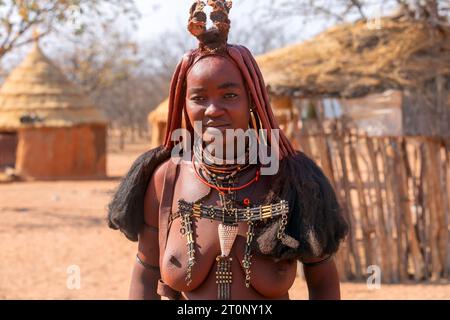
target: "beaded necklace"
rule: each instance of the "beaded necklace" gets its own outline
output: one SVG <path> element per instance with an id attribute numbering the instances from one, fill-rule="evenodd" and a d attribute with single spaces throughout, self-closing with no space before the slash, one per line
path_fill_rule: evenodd
<path id="1" fill-rule="evenodd" d="M 279 217 L 280 221 L 277 236 L 279 240 L 283 238 L 289 210 L 288 204 L 285 200 L 267 205 L 251 206 L 248 198 L 244 199 L 244 207 L 239 209 L 236 200 L 236 193 L 259 181 L 259 168 L 257 168 L 255 177 L 241 186 L 237 187 L 238 175 L 252 167 L 247 161 L 242 165 L 223 166 L 219 167 L 212 164 L 206 166 L 202 159 L 198 149 L 194 147 L 192 162 L 196 176 L 202 183 L 219 192 L 220 207 L 202 204 L 203 198 L 193 202 L 188 202 L 182 199 L 178 200 L 178 210 L 169 217 L 171 221 L 179 217 L 181 218 L 181 233 L 187 238 L 188 258 L 186 280 L 188 286 L 192 280 L 192 268 L 195 263 L 195 244 L 192 225 L 192 218 L 202 218 L 219 221 L 218 234 L 221 250 L 221 254 L 216 257 L 216 280 L 218 292 L 218 299 L 225 300 L 231 299 L 232 269 L 233 260 L 230 253 L 237 236 L 239 222 L 246 222 L 248 226 L 244 256 L 242 263 L 245 273 L 245 287 L 250 288 L 251 273 L 250 269 L 252 256 L 251 247 L 254 235 L 254 226 L 256 222 Z M 249 159 L 248 150 L 244 156 Z"/>

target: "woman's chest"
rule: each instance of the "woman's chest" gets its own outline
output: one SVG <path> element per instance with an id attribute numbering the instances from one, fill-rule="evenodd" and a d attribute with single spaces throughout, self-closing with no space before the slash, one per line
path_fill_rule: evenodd
<path id="1" fill-rule="evenodd" d="M 216 257 L 221 254 L 219 227 L 220 221 L 203 218 L 191 218 L 191 225 L 192 235 L 186 235 L 185 221 L 177 217 L 171 224 L 163 259 L 162 274 L 164 281 L 179 291 L 191 291 L 209 282 L 215 283 L 214 276 Z M 264 295 L 271 296 L 285 294 L 292 284 L 296 271 L 296 261 L 275 262 L 269 258 L 257 256 L 251 258 L 252 288 L 258 288 Z M 188 202 L 194 202 L 201 199 L 202 203 L 209 206 L 221 206 L 220 198 L 216 192 L 196 179 L 188 168 L 182 166 L 174 190 L 172 209 L 173 213 L 178 210 L 178 200 L 182 199 Z M 234 282 L 240 282 L 242 286 L 245 281 L 245 276 L 243 264 L 245 259 L 244 255 L 249 246 L 249 226 L 247 222 L 240 222 L 238 226 L 237 235 L 229 255 L 233 257 L 233 268 L 237 271 L 233 276 Z M 252 189 L 244 190 L 236 194 L 236 202 L 246 198 L 250 199 L 251 203 L 260 203 L 268 191 L 267 179 L 263 181 Z M 191 284 L 187 287 L 185 278 L 188 271 L 191 275 Z M 193 240 L 194 255 L 190 255 L 189 239 Z M 195 256 L 195 262 L 191 267 L 189 261 Z"/>
<path id="2" fill-rule="evenodd" d="M 189 264 L 190 257 L 186 237 L 179 231 L 182 226 L 180 219 L 175 219 L 172 224 L 169 233 L 167 245 L 164 253 L 161 270 L 164 281 L 173 288 L 185 292 L 191 292 L 204 287 L 215 287 L 216 258 L 221 254 L 220 242 L 218 234 L 218 222 L 205 219 L 193 219 L 192 223 L 195 246 L 195 263 L 190 269 Z M 251 264 L 251 290 L 265 297 L 279 297 L 287 293 L 295 278 L 296 272 L 296 261 L 288 260 L 276 262 L 268 257 L 253 255 L 250 260 Z M 238 234 L 231 250 L 233 277 L 233 290 L 250 290 L 245 285 L 245 270 L 244 265 L 248 226 L 244 223 L 240 223 L 238 227 Z M 186 275 L 190 272 L 191 283 L 187 286 Z"/>

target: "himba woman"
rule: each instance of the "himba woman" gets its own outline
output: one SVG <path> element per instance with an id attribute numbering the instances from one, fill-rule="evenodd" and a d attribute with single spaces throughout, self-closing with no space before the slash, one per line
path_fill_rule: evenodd
<path id="1" fill-rule="evenodd" d="M 196 1 L 191 8 L 188 29 L 199 41 L 199 47 L 185 54 L 176 69 L 171 82 L 167 127 L 164 145 L 146 152 L 137 159 L 119 186 L 109 206 L 109 226 L 123 232 L 129 240 L 138 241 L 138 250 L 131 280 L 130 299 L 158 299 L 162 296 L 173 299 L 289 299 L 288 293 L 296 276 L 298 260 L 302 263 L 310 299 L 340 299 L 340 292 L 338 276 L 333 257 L 347 232 L 347 224 L 343 217 L 330 183 L 316 164 L 300 151 L 295 151 L 281 130 L 277 141 L 273 139 L 272 131 L 279 130 L 272 111 L 264 82 L 257 63 L 247 47 L 227 44 L 230 23 L 228 16 L 232 1 L 208 0 L 212 10 L 210 17 L 214 25 L 207 30 L 203 1 Z M 230 129 L 250 129 L 265 129 L 268 136 L 258 136 L 258 143 L 278 146 L 274 155 L 280 166 L 275 174 L 261 175 L 263 166 L 258 155 L 256 160 L 249 154 L 250 139 L 245 138 L 243 155 L 235 154 L 245 161 L 230 164 L 202 147 L 218 133 Z M 192 159 L 176 161 L 171 156 L 176 145 L 172 138 L 172 132 L 183 127 L 194 137 L 202 137 L 202 143 L 193 143 L 191 149 L 181 151 L 192 155 Z M 225 138 L 223 144 L 230 144 L 230 139 Z M 195 121 L 203 126 L 194 126 Z"/>

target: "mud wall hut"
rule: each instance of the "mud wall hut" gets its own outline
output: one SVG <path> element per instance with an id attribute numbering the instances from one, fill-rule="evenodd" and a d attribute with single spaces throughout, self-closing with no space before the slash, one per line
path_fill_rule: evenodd
<path id="1" fill-rule="evenodd" d="M 163 144 L 164 142 L 165 133 L 167 125 L 168 109 L 168 102 L 169 104 L 168 98 L 162 102 L 157 106 L 155 110 L 154 110 L 148 114 L 148 123 L 150 130 L 150 139 L 151 137 L 150 148 L 154 148 Z"/>

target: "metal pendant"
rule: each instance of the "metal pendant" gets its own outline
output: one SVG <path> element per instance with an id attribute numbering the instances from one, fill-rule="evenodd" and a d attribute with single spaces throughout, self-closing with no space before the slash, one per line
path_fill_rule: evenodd
<path id="1" fill-rule="evenodd" d="M 224 258 L 225 257 L 229 256 L 230 253 L 238 232 L 238 225 L 234 225 L 224 224 L 220 223 L 218 226 L 218 232 L 221 250 L 221 254 Z"/>

